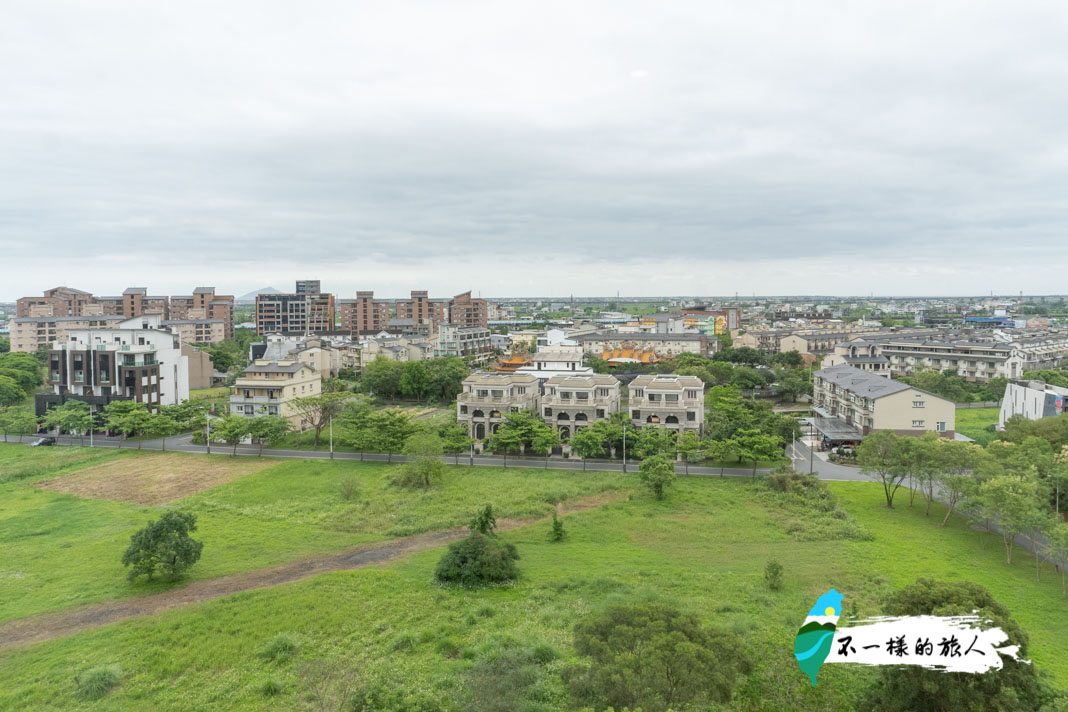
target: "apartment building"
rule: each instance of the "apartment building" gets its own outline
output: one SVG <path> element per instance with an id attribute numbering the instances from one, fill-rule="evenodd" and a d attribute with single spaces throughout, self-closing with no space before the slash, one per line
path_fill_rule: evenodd
<path id="1" fill-rule="evenodd" d="M 653 426 L 665 427 L 680 433 L 687 431 L 701 431 L 704 421 L 704 383 L 695 376 L 683 376 L 675 374 L 640 375 L 629 384 L 629 407 L 631 423 L 639 428 Z"/>
<path id="2" fill-rule="evenodd" d="M 234 309 L 235 297 L 231 295 L 217 295 L 214 287 L 196 287 L 191 295 L 179 295 L 170 297 L 170 305 L 169 320 L 200 320 L 217 319 L 223 322 L 224 339 L 234 338 Z"/>
<path id="3" fill-rule="evenodd" d="M 297 289 L 294 293 L 260 294 L 256 296 L 255 313 L 257 333 L 262 335 L 272 333 L 296 333 L 303 334 L 333 332 L 335 328 L 335 302 L 333 294 L 307 291 L 320 283 L 316 280 L 305 280 L 297 283 Z"/>
<path id="4" fill-rule="evenodd" d="M 226 338 L 233 338 L 233 313 L 234 297 L 229 295 L 215 295 L 215 287 L 197 287 L 192 295 L 181 295 L 172 297 L 149 295 L 145 287 L 132 287 L 115 296 L 95 296 L 88 292 L 67 287 L 58 287 L 45 291 L 42 297 L 23 297 L 16 302 L 16 309 L 18 317 L 71 316 L 118 316 L 128 319 L 150 314 L 160 315 L 164 320 L 209 319 L 222 319 L 225 323 Z"/>
<path id="5" fill-rule="evenodd" d="M 447 321 L 445 310 L 446 305 L 444 301 L 439 299 L 434 300 L 430 299 L 426 290 L 411 290 L 409 301 L 398 301 L 396 305 L 396 318 L 401 319 L 410 319 L 419 324 L 439 324 Z"/>
<path id="6" fill-rule="evenodd" d="M 1045 417 L 1058 416 L 1064 413 L 1065 400 L 1068 396 L 1068 389 L 1050 385 L 1038 380 L 1026 380 L 1007 384 L 999 413 L 998 426 L 1004 428 L 1006 421 L 1015 416 L 1021 416 L 1030 420 L 1036 420 Z"/>
<path id="7" fill-rule="evenodd" d="M 106 328 L 118 326 L 125 319 L 117 315 L 103 315 L 99 316 L 42 316 L 20 317 L 10 320 L 10 350 L 33 353 L 42 346 L 46 346 L 57 341 L 67 341 L 70 331 L 94 328 Z"/>
<path id="8" fill-rule="evenodd" d="M 374 299 L 374 291 L 357 291 L 355 299 L 338 300 L 341 328 L 354 333 L 376 333 L 387 328 L 390 318 L 389 302 Z"/>
<path id="9" fill-rule="evenodd" d="M 85 306 L 93 303 L 93 295 L 88 292 L 64 286 L 60 286 L 45 291 L 41 297 L 24 297 L 16 300 L 16 317 L 47 316 L 83 316 Z"/>
<path id="10" fill-rule="evenodd" d="M 309 425 L 292 403 L 298 398 L 321 395 L 322 376 L 305 364 L 289 360 L 274 361 L 266 360 L 257 360 L 248 367 L 231 388 L 230 403 L 230 413 L 252 417 L 263 415 L 277 415 L 287 418 L 295 429 L 303 430 Z"/>
<path id="11" fill-rule="evenodd" d="M 528 410 L 538 413 L 539 395 L 539 380 L 532 375 L 513 373 L 480 373 L 471 374 L 462 382 L 463 390 L 457 397 L 457 423 L 467 428 L 468 436 L 481 440 L 491 436 L 508 414 Z"/>
<path id="12" fill-rule="evenodd" d="M 694 353 L 708 357 L 718 349 L 718 341 L 714 337 L 710 340 L 706 334 L 694 333 L 663 334 L 657 333 L 597 333 L 571 336 L 587 354 L 599 355 L 605 351 L 620 349 L 653 351 L 661 358 L 671 358 L 683 353 Z"/>
<path id="13" fill-rule="evenodd" d="M 420 337 L 408 337 L 396 335 L 387 335 L 364 340 L 360 344 L 361 354 L 361 363 L 363 367 L 380 356 L 389 360 L 402 362 L 413 361 L 419 361 L 434 358 L 437 346 L 435 342 L 426 340 Z"/>
<path id="14" fill-rule="evenodd" d="M 320 280 L 297 280 L 295 283 L 295 292 L 298 294 L 320 294 L 322 293 Z"/>
<path id="15" fill-rule="evenodd" d="M 713 309 L 706 306 L 696 306 L 681 309 L 683 316 L 694 317 L 700 320 L 721 317 L 724 321 L 724 325 L 727 330 L 735 330 L 741 327 L 741 320 L 740 309 L 737 307 L 725 307 L 718 309 Z"/>
<path id="16" fill-rule="evenodd" d="M 818 370 L 813 375 L 815 426 L 828 442 L 856 442 L 872 431 L 889 430 L 898 435 L 919 436 L 927 432 L 936 432 L 939 436 L 953 438 L 955 433 L 955 402 L 880 375 L 844 364 Z"/>
<path id="17" fill-rule="evenodd" d="M 112 327 L 69 330 L 63 340 L 54 342 L 48 356 L 48 384 L 53 392 L 36 394 L 35 405 L 37 414 L 42 416 L 47 409 L 61 405 L 69 400 L 82 400 L 96 412 L 114 400 L 134 400 L 152 407 L 175 404 L 188 399 L 189 393 L 188 357 L 183 353 L 180 336 L 162 327 L 159 315 L 145 315 L 125 320 Z"/>
<path id="18" fill-rule="evenodd" d="M 439 357 L 449 356 L 472 357 L 478 360 L 486 360 L 493 350 L 490 336 L 490 332 L 487 328 L 474 326 L 470 327 L 441 324 L 438 329 L 437 344 L 435 354 Z"/>
<path id="19" fill-rule="evenodd" d="M 488 327 L 488 304 L 486 300 L 472 297 L 471 292 L 467 291 L 454 297 L 449 303 L 448 308 L 449 324 L 468 327 Z"/>
<path id="20" fill-rule="evenodd" d="M 890 378 L 890 362 L 888 358 L 882 355 L 877 344 L 859 340 L 836 344 L 833 351 L 825 356 L 821 362 L 824 367 L 846 365 Z"/>
<path id="21" fill-rule="evenodd" d="M 179 334 L 184 343 L 208 344 L 221 342 L 227 338 L 227 325 L 224 320 L 207 318 L 197 319 L 173 319 L 163 320 L 161 323 L 164 328 L 168 328 Z"/>
<path id="22" fill-rule="evenodd" d="M 578 431 L 600 420 L 607 419 L 620 410 L 620 383 L 614 376 L 608 375 L 591 374 L 587 375 L 555 375 L 544 383 L 540 406 L 540 413 L 545 423 L 559 432 L 562 439 L 567 440 Z"/>
<path id="23" fill-rule="evenodd" d="M 879 355 L 887 357 L 892 373 L 907 374 L 922 370 L 956 370 L 960 376 L 979 383 L 997 377 L 1019 379 L 1026 370 L 1058 368 L 1068 355 L 1068 335 L 1042 335 L 1030 337 L 1009 337 L 999 332 L 980 338 L 968 332 L 950 332 L 935 336 L 917 335 L 867 337 L 865 341 L 875 344 Z"/>

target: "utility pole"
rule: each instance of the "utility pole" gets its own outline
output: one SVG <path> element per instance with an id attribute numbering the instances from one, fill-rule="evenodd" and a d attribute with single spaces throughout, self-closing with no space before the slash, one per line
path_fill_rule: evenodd
<path id="1" fill-rule="evenodd" d="M 329 437 L 330 459 L 333 460 L 334 458 L 333 444 L 332 433 L 332 416 L 329 421 Z"/>
<path id="2" fill-rule="evenodd" d="M 810 423 L 810 442 L 809 446 L 810 454 L 809 460 L 810 468 L 809 474 L 813 474 L 814 470 L 814 464 L 813 460 L 815 444 L 814 435 L 814 419 Z"/>
<path id="3" fill-rule="evenodd" d="M 626 432 L 625 421 L 623 424 L 623 473 L 626 474 L 627 472 L 626 447 Z"/>
<path id="4" fill-rule="evenodd" d="M 205 437 L 206 438 L 207 454 L 211 454 L 210 447 L 210 414 L 206 414 Z"/>

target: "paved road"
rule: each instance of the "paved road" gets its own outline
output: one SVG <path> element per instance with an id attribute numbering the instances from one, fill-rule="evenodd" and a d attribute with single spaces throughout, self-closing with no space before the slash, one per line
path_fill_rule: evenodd
<path id="1" fill-rule="evenodd" d="M 618 461 L 567 459 L 559 457 L 528 457 L 460 454 L 459 458 L 450 455 L 441 459 L 450 464 L 501 467 L 532 468 L 578 471 L 623 472 L 623 464 Z M 406 460 L 404 456 L 375 453 L 330 452 L 326 451 L 277 449 L 263 449 L 262 456 L 292 459 L 327 459 L 402 463 Z M 151 450 L 159 451 L 164 449 L 164 442 L 160 439 L 123 442 L 120 438 L 94 437 L 93 447 Z M 680 474 L 707 476 L 752 476 L 754 471 L 750 468 L 720 468 L 691 465 L 687 468 L 683 463 L 676 463 L 676 471 Z M 166 439 L 165 448 L 167 452 L 187 452 L 204 454 L 207 450 L 206 446 L 193 444 L 191 433 Z M 212 444 L 210 455 L 230 456 L 235 448 L 223 444 Z M 261 454 L 258 446 L 239 446 L 235 449 L 237 456 L 257 456 Z M 63 435 L 57 438 L 59 445 L 82 445 L 82 438 Z M 625 468 L 628 473 L 637 472 L 639 461 L 629 460 Z M 22 437 L 23 442 L 31 442 L 41 436 Z M 756 474 L 767 473 L 769 469 L 757 469 Z M 12 436 L 9 441 L 18 442 L 19 438 Z M 90 444 L 87 438 L 84 445 Z"/>

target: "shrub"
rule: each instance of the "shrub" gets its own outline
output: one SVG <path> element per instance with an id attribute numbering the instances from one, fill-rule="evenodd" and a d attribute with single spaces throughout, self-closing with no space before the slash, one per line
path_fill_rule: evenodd
<path id="1" fill-rule="evenodd" d="M 587 665 L 566 671 L 565 676 L 573 694 L 577 699 L 598 709 L 640 708 L 646 712 L 661 712 L 698 706 L 703 709 L 711 703 L 725 703 L 731 699 L 737 676 L 750 670 L 744 642 L 733 633 L 702 628 L 696 615 L 660 603 L 649 602 L 635 605 L 614 605 L 578 623 L 575 629 L 575 646 L 577 654 L 588 657 Z"/>
<path id="2" fill-rule="evenodd" d="M 282 692 L 284 688 L 283 684 L 274 678 L 269 678 L 262 683 L 260 687 L 260 691 L 263 696 L 268 697 L 276 696 Z"/>
<path id="3" fill-rule="evenodd" d="M 435 645 L 435 651 L 444 656 L 450 658 L 454 658 L 458 657 L 460 648 L 456 641 L 448 636 L 439 640 Z"/>
<path id="4" fill-rule="evenodd" d="M 551 528 L 548 534 L 548 541 L 556 543 L 564 541 L 567 535 L 562 522 L 559 518 L 557 513 L 555 510 L 552 515 L 552 523 Z"/>
<path id="5" fill-rule="evenodd" d="M 102 697 L 119 684 L 121 676 L 121 668 L 117 665 L 95 667 L 75 678 L 80 693 L 85 699 L 94 700 Z"/>
<path id="6" fill-rule="evenodd" d="M 121 559 L 123 565 L 131 567 L 128 575 L 131 580 L 144 574 L 150 581 L 158 570 L 167 578 L 173 579 L 200 559 L 203 543 L 192 539 L 188 533 L 196 531 L 196 515 L 171 510 L 167 512 L 157 522 L 150 521 L 147 526 L 131 536 L 131 543 Z"/>
<path id="7" fill-rule="evenodd" d="M 478 512 L 472 520 L 469 526 L 472 533 L 487 535 L 492 534 L 496 526 L 496 520 L 491 505 L 487 504 Z"/>
<path id="8" fill-rule="evenodd" d="M 535 646 L 532 652 L 533 659 L 540 664 L 544 665 L 549 663 L 556 659 L 557 654 L 554 648 L 547 644 L 540 644 Z"/>
<path id="9" fill-rule="evenodd" d="M 355 496 L 358 491 L 358 481 L 356 477 L 351 475 L 348 475 L 339 482 L 339 493 L 341 498 L 346 501 L 350 500 Z"/>
<path id="10" fill-rule="evenodd" d="M 764 581 L 768 588 L 774 591 L 781 590 L 783 583 L 783 566 L 776 560 L 771 560 L 767 562 L 764 571 Z"/>
<path id="11" fill-rule="evenodd" d="M 475 587 L 515 580 L 519 576 L 515 563 L 519 557 L 513 544 L 501 542 L 491 535 L 473 533 L 464 539 L 450 545 L 435 569 L 435 578 L 441 583 L 459 584 L 466 587 Z"/>
<path id="12" fill-rule="evenodd" d="M 299 646 L 297 639 L 292 634 L 278 632 L 268 640 L 260 651 L 260 655 L 269 660 L 280 662 L 291 658 Z"/>
<path id="13" fill-rule="evenodd" d="M 490 650 L 469 669 L 462 707 L 466 712 L 511 712 L 529 709 L 529 705 L 522 704 L 542 674 L 534 655 L 513 640 Z"/>
<path id="14" fill-rule="evenodd" d="M 392 645 L 392 649 L 397 652 L 413 650 L 416 646 L 416 641 L 414 636 L 409 633 L 402 633 L 395 637 Z"/>

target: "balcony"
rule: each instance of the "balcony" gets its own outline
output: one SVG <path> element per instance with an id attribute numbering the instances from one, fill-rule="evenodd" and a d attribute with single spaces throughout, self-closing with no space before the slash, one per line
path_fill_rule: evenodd
<path id="1" fill-rule="evenodd" d="M 246 397 L 239 395 L 231 395 L 229 401 L 230 403 L 239 405 L 250 404 L 270 404 L 277 405 L 281 403 L 279 399 L 266 396 L 256 396 Z"/>

